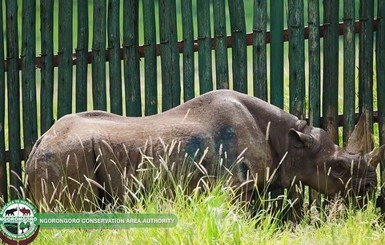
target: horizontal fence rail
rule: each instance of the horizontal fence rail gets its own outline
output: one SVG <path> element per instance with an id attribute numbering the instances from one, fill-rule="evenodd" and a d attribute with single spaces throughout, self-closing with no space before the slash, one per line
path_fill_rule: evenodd
<path id="1" fill-rule="evenodd" d="M 91 108 L 111 111 L 121 115 L 134 116 L 151 115 L 173 107 L 200 94 L 218 88 L 230 88 L 257 96 L 291 112 L 301 118 L 308 120 L 309 124 L 326 128 L 331 138 L 337 142 L 339 138 L 338 127 L 343 126 L 343 143 L 347 140 L 354 127 L 359 112 L 365 112 L 369 124 L 378 123 L 380 144 L 385 143 L 385 24 L 384 20 L 385 2 L 381 0 L 356 0 L 304 0 L 272 0 L 268 1 L 236 0 L 107 0 L 82 1 L 78 0 L 5 0 L 5 4 L 0 4 L 0 18 L 3 28 L 0 33 L 0 83 L 0 195 L 5 200 L 18 197 L 22 178 L 22 161 L 26 160 L 36 138 L 50 128 L 56 119 L 70 113 L 84 111 Z M 343 97 L 343 106 L 338 102 L 338 97 Z M 40 47 L 41 55 L 37 55 L 36 46 Z M 372 90 L 376 81 L 377 92 Z M 373 103 L 374 97 L 377 101 L 375 109 Z M 343 63 L 339 51 L 343 52 Z"/>
<path id="2" fill-rule="evenodd" d="M 43 57 L 35 57 L 35 69 L 42 69 L 43 65 Z M 145 57 L 145 49 L 147 46 L 147 44 L 138 46 L 139 59 Z M 246 36 L 246 46 L 253 46 L 253 33 L 247 33 Z M 345 23 L 339 23 L 338 28 L 338 36 L 344 36 Z M 329 24 L 319 25 L 319 37 L 323 38 L 325 34 L 325 28 Z M 289 42 L 289 33 L 288 29 L 284 29 L 282 33 L 282 38 L 284 42 Z M 183 54 L 184 52 L 185 41 L 178 41 L 177 44 L 179 53 Z M 93 52 L 88 50 L 86 58 L 88 64 L 92 64 L 93 56 Z M 231 48 L 233 43 L 231 36 L 226 36 L 226 48 Z M 77 65 L 79 60 L 77 53 L 72 53 L 72 65 Z M 376 32 L 378 28 L 380 21 L 378 18 L 373 21 L 373 31 Z M 359 33 L 360 29 L 360 22 L 356 21 L 354 24 L 354 33 Z M 304 30 L 304 39 L 309 39 L 309 27 L 305 25 Z M 267 30 L 266 35 L 265 43 L 271 43 L 271 32 Z M 193 51 L 198 53 L 198 39 L 194 39 L 193 44 Z M 53 55 L 53 66 L 58 67 L 59 63 L 58 59 L 58 55 Z M 212 37 L 211 40 L 211 49 L 214 50 L 216 49 L 216 38 Z M 108 62 L 110 61 L 110 50 L 107 48 L 105 56 L 105 61 Z M 156 56 L 160 56 L 160 48 L 161 44 L 156 44 L 155 46 L 156 53 L 155 51 Z M 124 57 L 123 52 L 123 48 L 120 47 L 119 56 L 122 61 Z M 4 60 L 4 65 L 5 73 L 8 69 L 8 64 L 7 60 Z M 17 68 L 20 70 L 22 69 L 21 59 L 19 59 Z"/>

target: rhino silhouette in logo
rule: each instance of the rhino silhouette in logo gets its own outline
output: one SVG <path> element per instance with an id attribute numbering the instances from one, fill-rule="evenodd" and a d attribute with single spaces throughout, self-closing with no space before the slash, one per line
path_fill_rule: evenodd
<path id="1" fill-rule="evenodd" d="M 14 216 L 14 214 L 17 210 L 17 208 L 11 208 L 13 209 L 9 209 L 5 211 L 5 215 L 8 216 Z"/>

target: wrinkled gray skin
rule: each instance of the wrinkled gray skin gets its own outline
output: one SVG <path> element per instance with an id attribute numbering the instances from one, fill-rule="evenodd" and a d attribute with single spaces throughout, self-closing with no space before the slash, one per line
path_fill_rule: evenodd
<path id="1" fill-rule="evenodd" d="M 270 178 L 270 188 L 287 187 L 300 181 L 326 195 L 333 196 L 339 193 L 344 196 L 349 190 L 356 195 L 362 195 L 374 190 L 377 184 L 375 168 L 384 155 L 384 146 L 365 154 L 363 150 L 363 122 L 358 123 L 346 149 L 333 144 L 324 130 L 309 126 L 302 120 L 257 98 L 228 90 L 220 90 L 207 93 L 166 112 L 151 116 L 134 118 L 121 116 L 99 111 L 79 113 L 63 117 L 48 130 L 36 143 L 26 164 L 27 186 L 29 195 L 37 205 L 46 204 L 53 207 L 55 200 L 60 200 L 64 205 L 68 205 L 68 199 L 58 194 L 63 189 L 63 185 L 67 185 L 67 191 L 72 194 L 70 198 L 78 209 L 88 209 L 80 200 L 86 198 L 91 199 L 90 182 L 96 182 L 121 199 L 124 195 L 123 182 L 132 180 L 131 174 L 136 175 L 136 170 L 143 159 L 141 153 L 154 158 L 154 163 L 159 165 L 159 155 L 164 156 L 164 145 L 170 145 L 173 140 L 180 142 L 171 160 L 181 159 L 186 154 L 192 157 L 198 148 L 200 153 L 207 149 L 207 154 L 197 154 L 204 157 L 202 164 L 207 170 L 209 175 L 215 175 L 219 157 L 227 156 L 226 167 L 232 170 L 232 185 L 239 186 L 252 176 L 253 181 L 241 188 L 245 201 L 250 201 L 255 190 L 254 186 L 263 188 L 266 184 L 266 180 Z M 101 189 L 92 183 L 93 194 L 100 195 Z M 190 182 L 195 186 L 202 175 L 198 175 Z M 243 152 L 243 158 L 237 158 Z"/>

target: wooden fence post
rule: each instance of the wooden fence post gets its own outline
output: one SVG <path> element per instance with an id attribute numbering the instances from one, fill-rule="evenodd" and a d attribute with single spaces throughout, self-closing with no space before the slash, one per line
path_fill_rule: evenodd
<path id="1" fill-rule="evenodd" d="M 283 38 L 284 10 L 284 0 L 271 0 L 270 3 L 270 66 L 270 103 L 271 103 L 283 109 L 284 105 L 284 89 L 283 91 L 284 80 L 283 76 L 284 66 L 283 59 L 284 61 L 284 42 Z M 284 189 L 278 189 L 271 192 L 271 196 L 273 199 L 284 195 Z M 283 206 L 283 199 L 279 198 L 274 204 L 274 209 L 278 210 L 282 210 Z"/>
<path id="2" fill-rule="evenodd" d="M 126 110 L 126 115 L 131 116 L 142 116 L 141 103 L 140 73 L 139 68 L 139 55 L 138 48 L 139 44 L 138 25 L 139 4 L 139 0 L 125 0 L 123 4 L 123 39 L 124 61 L 124 71 Z"/>
<path id="3" fill-rule="evenodd" d="M 353 132 L 355 123 L 355 68 L 356 70 L 355 61 L 356 60 L 355 53 L 355 34 L 354 30 L 355 16 L 355 0 L 344 0 L 344 45 L 344 60 L 343 73 L 344 93 L 343 102 L 344 100 L 343 117 L 344 121 L 343 134 L 343 141 L 346 143 L 350 135 Z"/>
<path id="4" fill-rule="evenodd" d="M 284 68 L 284 42 L 283 38 L 284 10 L 284 0 L 270 0 L 270 34 L 271 38 L 270 47 L 270 87 L 271 85 L 270 94 L 270 99 L 271 103 L 283 109 L 284 103 L 284 92 L 283 88 L 284 82 L 284 78 L 283 74 Z"/>
<path id="5" fill-rule="evenodd" d="M 40 107 L 41 123 L 41 135 L 45 132 L 50 128 L 54 121 L 53 110 L 54 77 L 53 50 L 53 20 L 54 4 L 52 0 L 41 0 L 40 10 L 41 26 L 41 52 L 42 50 L 41 58 L 42 62 L 41 73 L 41 92 L 40 97 L 41 103 Z"/>
<path id="6" fill-rule="evenodd" d="M 324 60 L 323 83 L 323 128 L 328 131 L 329 135 L 334 142 L 338 143 L 338 45 L 338 21 L 339 1 L 331 0 L 324 0 L 324 46 L 323 51 Z"/>
<path id="7" fill-rule="evenodd" d="M 120 0 L 109 0 L 108 5 L 108 39 L 109 61 L 109 68 L 110 90 L 110 96 L 111 112 L 117 114 L 122 115 L 122 89 L 121 70 L 120 47 L 120 30 L 119 32 L 120 22 L 119 14 L 120 6 Z"/>
<path id="8" fill-rule="evenodd" d="M 267 70 L 266 47 L 266 37 L 267 15 L 267 0 L 254 0 L 254 6 L 253 29 L 253 81 L 254 95 L 268 102 L 267 89 Z"/>
<path id="9" fill-rule="evenodd" d="M 308 42 L 309 76 L 309 124 L 316 127 L 320 127 L 320 106 L 321 102 L 320 98 L 321 94 L 320 87 L 321 82 L 320 81 L 320 38 L 319 27 L 320 23 L 319 8 L 319 0 L 309 0 L 308 5 L 308 14 L 309 36 Z"/>
<path id="10" fill-rule="evenodd" d="M 0 30 L 0 62 L 1 60 L 0 67 L 0 198 L 3 198 L 3 201 L 6 202 L 8 201 L 8 196 L 7 189 L 8 191 L 7 182 L 7 170 L 5 156 L 5 87 L 5 80 L 4 57 L 4 39 L 3 30 Z M 0 4 L 0 26 L 4 26 L 3 21 L 3 6 L 4 5 Z M 0 205 L 2 204 L 0 201 Z"/>
<path id="11" fill-rule="evenodd" d="M 211 42 L 211 36 L 210 13 L 210 1 L 204 0 L 197 0 L 197 11 L 198 33 L 198 42 L 199 76 L 200 94 L 213 90 L 212 73 L 212 65 Z"/>
<path id="12" fill-rule="evenodd" d="M 233 83 L 233 88 L 237 91 L 247 93 L 248 88 L 247 87 L 247 57 L 246 34 L 246 30 L 245 17 L 244 4 L 243 0 L 233 0 L 228 2 L 231 28 L 232 46 L 232 61 Z"/>
<path id="13" fill-rule="evenodd" d="M 72 74 L 73 74 L 72 59 L 72 51 L 73 53 L 72 44 L 72 34 L 73 26 L 72 28 L 73 20 L 72 14 L 73 10 L 73 0 L 59 0 L 59 46 L 58 57 L 59 61 L 58 76 L 58 118 L 63 116 L 72 112 L 72 83 L 73 79 Z"/>
<path id="14" fill-rule="evenodd" d="M 160 0 L 159 5 L 160 38 L 161 65 L 162 73 L 162 111 L 167 110 L 180 104 L 180 94 L 181 92 L 179 68 L 179 54 L 177 42 L 176 4 L 175 0 Z"/>
<path id="15" fill-rule="evenodd" d="M 320 125 L 320 108 L 321 102 L 320 98 L 321 94 L 320 85 L 320 36 L 319 29 L 320 21 L 319 0 L 308 0 L 308 23 L 309 31 L 308 48 L 309 70 L 309 125 L 317 127 L 321 126 Z M 309 187 L 309 202 L 311 205 L 315 202 L 320 204 L 321 200 L 319 193 Z"/>
<path id="16" fill-rule="evenodd" d="M 213 0 L 213 7 L 216 11 L 213 11 L 214 21 L 215 50 L 216 79 L 216 89 L 229 89 L 229 83 L 228 60 L 228 53 L 226 40 L 227 38 L 226 29 L 225 0 Z"/>
<path id="17" fill-rule="evenodd" d="M 87 96 L 88 73 L 87 75 L 88 69 L 87 57 L 88 53 L 89 31 L 88 23 L 89 24 L 88 17 L 89 19 L 88 6 L 88 1 L 78 1 L 78 17 L 77 15 L 78 30 L 77 31 L 78 35 L 76 53 L 77 58 L 76 71 L 76 112 L 87 111 Z"/>
<path id="18" fill-rule="evenodd" d="M 373 119 L 373 66 L 373 28 L 374 6 L 374 0 L 361 0 L 359 12 L 360 20 L 359 43 L 359 99 L 360 111 L 366 115 L 366 124 L 369 128 L 370 132 L 373 132 L 373 125 L 372 127 Z M 368 144 L 368 149 L 365 150 L 368 151 L 374 146 Z"/>
<path id="19" fill-rule="evenodd" d="M 302 0 L 289 0 L 288 3 L 290 6 L 288 14 L 289 47 L 289 81 L 290 103 L 290 113 L 294 114 L 300 119 L 305 119 L 305 71 L 304 42 L 304 4 Z M 298 189 L 297 186 L 292 186 L 288 191 L 289 198 L 293 199 L 295 201 L 295 205 L 290 215 L 292 220 L 296 220 L 301 211 L 303 203 L 303 189 L 301 182 Z"/>
<path id="20" fill-rule="evenodd" d="M 21 186 L 21 170 L 20 137 L 20 86 L 18 64 L 19 52 L 18 45 L 18 8 L 17 1 L 11 0 L 6 0 L 6 22 L 7 56 L 7 78 L 8 100 L 8 122 L 9 142 L 10 164 L 10 186 L 11 184 L 10 193 L 11 199 L 16 199 L 20 197 L 19 189 Z"/>
<path id="21" fill-rule="evenodd" d="M 192 0 L 184 0 L 181 6 L 182 21 L 183 35 L 183 95 L 185 102 L 195 97 L 195 78 L 194 45 L 194 31 L 193 27 L 192 6 Z"/>
<path id="22" fill-rule="evenodd" d="M 23 14 L 22 25 L 22 53 L 21 57 L 22 65 L 22 86 L 23 118 L 24 148 L 24 158 L 26 160 L 37 138 L 37 117 L 36 84 L 36 71 L 35 67 L 36 45 L 36 0 L 24 0 L 22 7 Z"/>
<path id="23" fill-rule="evenodd" d="M 158 96 L 157 81 L 158 83 L 157 74 L 157 65 L 156 42 L 156 32 L 155 11 L 154 0 L 143 0 L 144 37 L 144 46 L 145 78 L 145 115 L 150 115 L 158 113 L 158 102 L 157 98 Z M 185 5 L 189 4 L 187 2 Z"/>
<path id="24" fill-rule="evenodd" d="M 93 26 L 92 57 L 92 79 L 93 109 L 102 110 L 107 110 L 106 91 L 106 26 L 106 0 L 94 0 L 93 13 L 93 17 L 94 21 Z"/>
<path id="25" fill-rule="evenodd" d="M 289 42 L 289 61 L 290 65 L 289 70 L 289 79 L 290 87 L 289 85 L 290 95 L 290 112 L 299 117 L 297 118 L 304 119 L 305 117 L 305 72 L 304 68 L 305 64 L 304 49 L 304 16 L 303 18 L 304 5 L 302 0 L 289 0 L 289 4 L 290 6 L 288 18 Z"/>

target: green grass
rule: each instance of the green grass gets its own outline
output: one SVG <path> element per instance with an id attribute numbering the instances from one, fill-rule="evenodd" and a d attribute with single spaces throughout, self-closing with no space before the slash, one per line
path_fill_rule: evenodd
<path id="1" fill-rule="evenodd" d="M 177 214 L 178 224 L 173 228 L 135 228 L 120 230 L 51 230 L 47 229 L 41 230 L 35 242 L 37 244 L 103 244 L 107 241 L 111 244 L 237 244 L 376 244 L 385 244 L 384 224 L 379 214 L 371 205 L 365 210 L 346 209 L 338 205 L 331 208 L 332 212 L 325 214 L 326 218 L 320 219 L 321 215 L 313 210 L 308 212 L 302 222 L 295 226 L 289 223 L 280 225 L 271 214 L 263 212 L 252 218 L 248 213 L 244 211 L 240 204 L 232 202 L 234 196 L 228 189 L 218 186 L 211 191 L 207 193 L 190 197 L 180 195 L 173 200 L 168 200 L 159 195 L 154 197 L 157 201 L 153 200 L 146 202 L 146 206 L 141 207 L 135 211 L 146 212 L 164 212 Z"/>
<path id="2" fill-rule="evenodd" d="M 141 213 L 168 213 L 175 214 L 179 220 L 174 228 L 141 228 L 119 229 L 82 229 L 56 230 L 46 229 L 41 230 L 35 242 L 37 244 L 105 244 L 107 241 L 112 244 L 261 244 L 385 244 L 385 224 L 382 215 L 373 206 L 371 201 L 364 209 L 357 209 L 351 205 L 347 207 L 339 200 L 330 202 L 322 208 L 318 208 L 304 204 L 304 216 L 297 225 L 289 221 L 282 222 L 280 215 L 283 211 L 273 212 L 269 205 L 252 215 L 246 204 L 240 201 L 236 191 L 228 186 L 228 176 L 224 176 L 211 185 L 210 178 L 202 178 L 198 188 L 187 192 L 189 183 L 183 176 L 193 176 L 183 166 L 175 171 L 168 165 L 166 154 L 165 161 L 159 165 L 153 163 L 149 157 L 146 161 L 133 183 L 127 183 L 128 192 L 123 205 L 113 205 L 108 207 L 106 212 Z M 260 196 L 258 201 L 268 203 L 265 197 Z M 284 201 L 284 207 L 289 208 L 289 202 Z M 132 204 L 131 199 L 137 200 Z"/>

